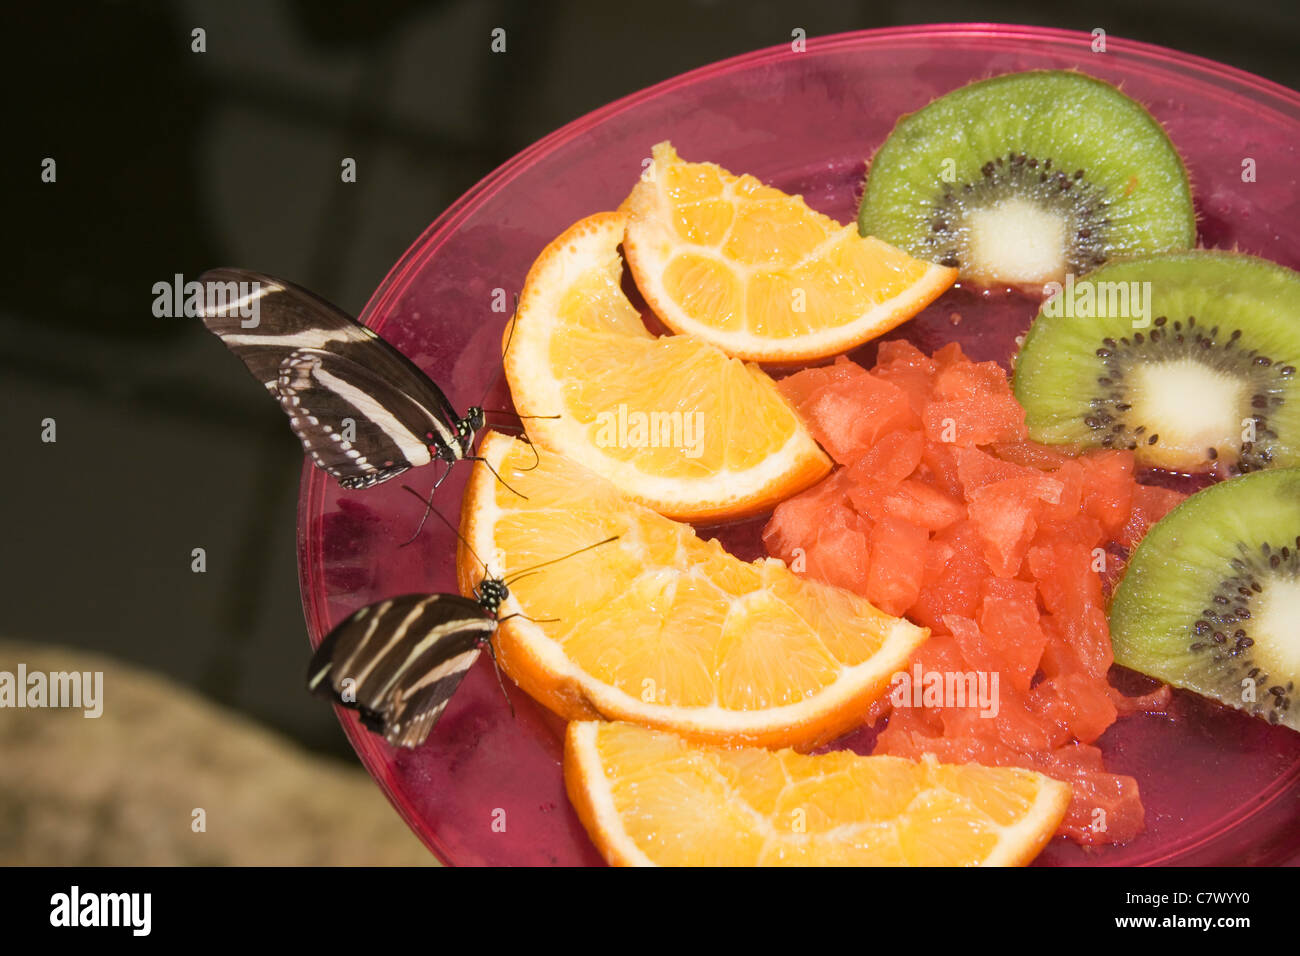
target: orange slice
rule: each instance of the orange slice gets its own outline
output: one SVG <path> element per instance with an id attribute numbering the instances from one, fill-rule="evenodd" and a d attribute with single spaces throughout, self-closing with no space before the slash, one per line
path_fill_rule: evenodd
<path id="1" fill-rule="evenodd" d="M 610 863 L 618 865 L 837 865 L 904 866 L 1023 865 L 1032 860 L 1052 836 L 1070 804 L 1070 786 L 1026 769 L 941 764 L 929 756 L 918 762 L 887 756 L 862 757 L 847 751 L 809 757 L 791 750 L 727 749 L 691 744 L 677 736 L 622 723 L 573 722 L 566 733 L 564 768 L 567 792 L 594 843 Z"/>
<path id="2" fill-rule="evenodd" d="M 650 308 L 674 331 L 696 335 L 743 359 L 772 363 L 807 361 L 841 353 L 892 329 L 924 308 L 955 282 L 959 271 L 915 259 L 898 249 L 810 209 L 801 198 L 769 188 L 750 175 L 737 176 L 711 163 L 685 163 L 667 141 L 653 147 L 653 163 L 623 205 L 630 215 L 624 250 L 635 281 Z"/>
<path id="3" fill-rule="evenodd" d="M 850 592 L 797 576 L 776 558 L 747 563 L 725 552 L 717 540 L 701 540 L 689 525 L 678 523 L 624 497 L 613 485 L 545 447 L 538 448 L 539 463 L 524 442 L 489 431 L 479 452 L 511 488 L 500 484 L 482 461 L 472 470 L 462 510 L 462 534 L 495 574 L 508 574 L 553 561 L 512 583 L 494 643 L 500 666 L 529 694 L 568 720 L 602 716 L 672 730 L 705 742 L 812 748 L 856 727 L 928 631 L 886 614 Z M 457 564 L 462 593 L 471 594 L 484 570 L 462 544 Z M 560 560 L 554 560 L 614 534 L 619 540 Z"/>
<path id="4" fill-rule="evenodd" d="M 730 518 L 768 511 L 775 503 L 818 481 L 832 465 L 768 375 L 756 367 L 728 357 L 716 347 L 688 336 L 653 337 L 621 289 L 622 263 L 618 250 L 627 223 L 624 215 L 604 212 L 578 222 L 548 246 L 532 266 L 521 295 L 515 322 L 506 331 L 505 371 L 518 413 L 540 417 L 529 420 L 528 434 L 612 481 L 631 497 L 667 515 L 687 520 Z"/>

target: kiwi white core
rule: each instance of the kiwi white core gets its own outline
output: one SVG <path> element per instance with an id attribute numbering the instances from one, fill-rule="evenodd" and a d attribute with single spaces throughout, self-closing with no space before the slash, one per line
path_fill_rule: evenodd
<path id="1" fill-rule="evenodd" d="M 1158 449 L 1153 449 L 1150 457 L 1201 461 L 1210 447 L 1230 453 L 1239 446 L 1242 429 L 1241 412 L 1247 398 L 1247 385 L 1231 375 L 1190 358 L 1138 364 L 1128 380 L 1127 401 L 1133 405 L 1132 421 L 1147 427 L 1141 438 L 1158 435 Z"/>
<path id="2" fill-rule="evenodd" d="M 1258 635 L 1252 650 L 1257 661 L 1269 675 L 1291 675 L 1300 673 L 1300 578 L 1286 577 L 1274 577 L 1262 582 L 1263 590 L 1257 600 L 1258 610 L 1254 616 L 1254 630 Z"/>
<path id="3" fill-rule="evenodd" d="M 973 209 L 967 215 L 969 273 L 974 277 L 1016 285 L 1035 286 L 1063 279 L 1066 269 L 1066 222 L 1060 214 L 1045 210 L 1033 202 L 1013 196 L 992 206 Z"/>

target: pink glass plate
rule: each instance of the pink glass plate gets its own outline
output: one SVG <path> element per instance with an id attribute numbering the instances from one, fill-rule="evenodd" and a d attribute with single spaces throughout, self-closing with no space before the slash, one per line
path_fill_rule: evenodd
<path id="1" fill-rule="evenodd" d="M 1300 95 L 1247 73 L 1161 48 L 1110 37 L 1106 53 L 1092 53 L 1090 35 L 1058 30 L 992 24 L 887 29 L 809 40 L 803 54 L 782 46 L 708 66 L 610 104 L 543 139 L 491 174 L 447 210 L 409 249 L 369 301 L 362 318 L 431 375 L 461 410 L 478 400 L 499 366 L 499 341 L 507 315 L 492 310 L 495 289 L 517 292 L 534 257 L 560 231 L 586 214 L 615 208 L 631 189 L 654 142 L 670 138 L 683 156 L 754 174 L 844 222 L 853 222 L 864 163 L 902 115 L 973 79 L 1036 68 L 1076 68 L 1123 86 L 1162 122 L 1187 161 L 1196 191 L 1202 245 L 1240 249 L 1300 268 L 1300 192 L 1297 188 Z M 413 752 L 393 750 L 341 710 L 344 727 L 359 756 L 412 829 L 444 862 L 459 864 L 597 864 L 601 861 L 567 802 L 561 772 L 560 722 L 512 686 L 513 719 L 484 656 L 469 674 L 426 745 Z M 1138 777 L 1147 811 L 1147 831 L 1127 846 L 1089 852 L 1058 838 L 1040 856 L 1038 864 L 1220 864 L 1296 862 L 1300 854 L 1300 736 L 1180 692 L 1170 715 L 1121 719 L 1101 740 L 1109 769 Z M 312 644 L 355 608 L 406 591 L 456 591 L 453 535 L 431 522 L 417 542 L 403 549 L 422 508 L 394 482 L 363 492 L 343 492 L 316 469 L 305 465 L 299 509 L 299 563 L 303 601 Z M 1037 309 L 1030 299 L 953 291 L 894 333 L 929 351 L 956 339 L 973 358 L 1006 361 Z M 759 520 L 710 531 L 746 560 L 760 555 Z M 438 506 L 454 519 L 469 467 L 460 466 L 437 493 Z M 432 486 L 434 468 L 404 475 L 422 491 Z M 486 404 L 509 408 L 508 391 L 498 382 Z M 1242 182 L 1243 160 L 1254 159 L 1256 182 Z M 842 743 L 860 750 L 871 744 L 866 731 Z M 876 348 L 870 344 L 852 357 L 870 364 Z"/>

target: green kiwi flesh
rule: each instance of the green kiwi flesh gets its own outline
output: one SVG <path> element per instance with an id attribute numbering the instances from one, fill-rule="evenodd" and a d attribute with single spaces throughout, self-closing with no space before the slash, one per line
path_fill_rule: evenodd
<path id="1" fill-rule="evenodd" d="M 1300 274 L 1262 259 L 1233 253 L 1196 250 L 1117 262 L 1100 268 L 1045 301 L 1014 360 L 1013 390 L 1026 411 L 1026 425 L 1035 441 L 1133 450 L 1139 463 L 1187 473 L 1210 471 L 1226 477 L 1266 468 L 1300 465 L 1300 391 L 1295 370 L 1300 363 Z"/>
<path id="2" fill-rule="evenodd" d="M 955 90 L 902 119 L 872 159 L 859 210 L 859 231 L 898 246 L 916 257 L 959 268 L 962 278 L 979 284 L 1030 287 L 1088 271 L 1110 259 L 1187 248 L 1194 244 L 1196 228 L 1188 177 L 1180 157 L 1161 127 L 1143 107 L 1109 84 L 1074 71 L 1033 71 L 993 77 Z"/>
<path id="3" fill-rule="evenodd" d="M 1110 627 L 1116 663 L 1292 729 L 1300 730 L 1300 697 L 1295 693 L 1300 677 L 1300 469 L 1288 468 L 1246 475 L 1210 486 L 1186 500 L 1148 531 L 1132 557 L 1110 605 Z"/>

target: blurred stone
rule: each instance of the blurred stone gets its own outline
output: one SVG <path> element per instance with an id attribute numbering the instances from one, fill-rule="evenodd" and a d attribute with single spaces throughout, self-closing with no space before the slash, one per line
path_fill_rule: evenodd
<path id="1" fill-rule="evenodd" d="M 107 657 L 35 644 L 0 641 L 0 670 L 15 671 L 20 661 L 31 671 L 103 671 L 103 715 L 87 719 L 79 709 L 2 709 L 0 720 L 0 865 L 430 865 L 438 862 L 411 833 L 363 769 L 312 755 L 237 713 L 213 705 L 180 686 Z M 206 832 L 193 832 L 194 808 L 206 811 Z"/>

